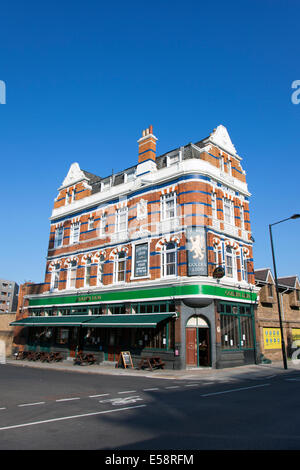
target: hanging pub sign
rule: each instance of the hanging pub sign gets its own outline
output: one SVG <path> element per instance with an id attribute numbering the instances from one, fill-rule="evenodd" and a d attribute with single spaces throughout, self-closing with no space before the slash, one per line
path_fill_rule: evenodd
<path id="1" fill-rule="evenodd" d="M 218 266 L 214 269 L 213 274 L 213 278 L 217 279 L 221 279 L 220 278 L 224 277 L 225 273 L 224 268 L 222 266 Z"/>
<path id="2" fill-rule="evenodd" d="M 207 267 L 207 257 L 206 234 L 205 229 L 201 227 L 189 227 L 186 232 L 187 238 L 187 252 L 188 272 L 188 276 L 208 276 Z"/>
<path id="3" fill-rule="evenodd" d="M 143 243 L 135 246 L 135 251 L 134 272 L 134 277 L 143 277 L 148 275 L 148 243 Z"/>

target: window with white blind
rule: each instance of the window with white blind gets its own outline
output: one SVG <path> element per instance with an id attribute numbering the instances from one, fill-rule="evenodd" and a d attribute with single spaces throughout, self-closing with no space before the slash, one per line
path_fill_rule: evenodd
<path id="1" fill-rule="evenodd" d="M 51 289 L 55 289 L 55 290 L 59 288 L 59 282 L 60 270 L 60 266 L 58 263 L 54 265 L 51 276 Z"/>
<path id="2" fill-rule="evenodd" d="M 91 276 L 91 265 L 92 263 L 91 258 L 87 258 L 86 262 L 85 271 L 85 283 L 84 281 L 85 287 L 89 287 L 90 286 Z"/>

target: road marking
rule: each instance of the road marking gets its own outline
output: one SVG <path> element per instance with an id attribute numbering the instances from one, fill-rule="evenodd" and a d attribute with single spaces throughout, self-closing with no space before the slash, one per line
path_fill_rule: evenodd
<path id="1" fill-rule="evenodd" d="M 271 385 L 269 384 L 262 384 L 260 385 L 253 386 L 240 388 L 236 389 L 233 389 L 225 391 L 211 393 L 205 394 L 200 395 L 203 397 L 205 397 L 215 395 L 224 394 L 233 392 L 246 390 L 250 389 L 263 387 Z"/>
<path id="2" fill-rule="evenodd" d="M 287 378 L 289 379 L 284 379 L 287 381 L 300 381 L 300 378 Z"/>
<path id="3" fill-rule="evenodd" d="M 146 389 L 143 389 L 143 391 L 156 391 L 160 389 L 158 388 L 150 388 Z"/>
<path id="4" fill-rule="evenodd" d="M 145 407 L 147 406 L 143 404 L 141 405 L 137 405 L 135 406 L 116 409 L 102 411 L 78 415 L 69 416 L 65 417 L 57 418 L 46 420 L 27 423 L 2 427 L 1 426 L 0 431 L 31 426 L 40 424 L 44 424 L 54 422 L 73 419 L 92 416 L 111 413 L 140 408 Z"/>
<path id="5" fill-rule="evenodd" d="M 0 408 L 0 410 L 5 410 L 7 408 L 4 407 L 2 408 Z"/>
<path id="6" fill-rule="evenodd" d="M 193 383 L 195 384 L 189 384 L 183 385 L 186 387 L 196 386 L 200 385 L 197 383 Z"/>
<path id="7" fill-rule="evenodd" d="M 173 389 L 180 388 L 180 386 L 167 386 L 169 387 L 165 387 L 165 389 Z"/>
<path id="8" fill-rule="evenodd" d="M 67 398 L 54 400 L 57 402 L 62 402 L 76 400 L 80 400 L 80 397 L 76 397 L 72 398 Z"/>
<path id="9" fill-rule="evenodd" d="M 106 394 L 102 394 L 94 395 L 89 396 L 89 398 L 95 398 L 104 396 L 108 396 L 111 394 L 107 393 Z"/>
<path id="10" fill-rule="evenodd" d="M 38 402 L 34 403 L 22 404 L 18 405 L 18 407 L 35 406 L 36 405 L 45 404 L 45 402 Z"/>
<path id="11" fill-rule="evenodd" d="M 119 394 L 134 393 L 136 393 L 136 390 L 130 390 L 128 391 L 121 391 L 117 393 Z"/>
<path id="12" fill-rule="evenodd" d="M 104 400 L 100 400 L 99 403 L 110 403 L 115 406 L 118 405 L 125 404 L 134 403 L 137 401 L 142 401 L 143 399 L 138 396 L 130 396 L 132 397 L 116 398 L 108 399 Z"/>

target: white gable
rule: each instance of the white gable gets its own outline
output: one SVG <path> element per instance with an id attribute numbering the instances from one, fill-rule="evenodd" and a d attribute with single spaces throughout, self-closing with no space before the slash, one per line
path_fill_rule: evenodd
<path id="1" fill-rule="evenodd" d="M 228 133 L 227 129 L 223 125 L 219 125 L 216 129 L 215 128 L 211 134 L 210 133 L 209 141 L 213 143 L 229 153 L 237 156 L 237 153 L 235 148 Z"/>
<path id="2" fill-rule="evenodd" d="M 66 177 L 63 182 L 62 187 L 70 186 L 71 185 L 83 180 L 83 179 L 87 179 L 85 175 L 77 162 L 73 162 L 70 168 Z"/>

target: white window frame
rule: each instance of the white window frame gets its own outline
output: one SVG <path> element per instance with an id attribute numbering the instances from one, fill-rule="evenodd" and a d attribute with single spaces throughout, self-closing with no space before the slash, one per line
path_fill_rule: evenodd
<path id="1" fill-rule="evenodd" d="M 114 261 L 113 278 L 114 285 L 115 284 L 125 284 L 126 280 L 126 271 L 127 257 L 125 252 L 120 252 L 115 255 Z M 124 279 L 119 280 L 119 275 L 124 272 Z M 124 266 L 122 270 L 120 270 L 120 264 L 124 262 Z"/>
<path id="2" fill-rule="evenodd" d="M 245 229 L 245 219 L 244 208 L 242 204 L 240 206 L 240 215 L 241 227 L 244 231 Z"/>
<path id="3" fill-rule="evenodd" d="M 110 189 L 111 185 L 111 179 L 107 179 L 107 180 L 101 182 L 101 192 L 104 191 L 106 191 Z"/>
<path id="4" fill-rule="evenodd" d="M 54 248 L 58 248 L 62 246 L 63 244 L 64 227 L 62 226 L 58 227 L 57 227 L 55 231 Z"/>
<path id="5" fill-rule="evenodd" d="M 177 254 L 178 248 L 175 242 L 167 242 L 163 247 L 161 253 L 161 277 L 163 278 L 167 278 L 176 277 L 178 268 L 177 263 L 177 259 L 178 255 Z M 174 260 L 172 263 L 168 262 L 168 254 L 174 254 Z M 168 266 L 172 266 L 173 265 L 174 267 L 174 273 L 169 274 L 167 273 L 168 269 Z M 173 244 L 174 248 L 167 251 L 167 247 L 171 244 Z"/>
<path id="6" fill-rule="evenodd" d="M 233 247 L 229 245 L 225 245 L 224 254 L 225 276 L 228 278 L 237 280 L 237 261 L 236 252 Z M 231 250 L 231 252 L 227 252 L 227 248 Z M 231 260 L 231 264 L 228 263 L 228 260 Z"/>
<path id="7" fill-rule="evenodd" d="M 116 233 L 123 233 L 127 232 L 128 228 L 128 209 L 127 207 L 125 208 L 121 208 L 117 210 L 116 218 L 116 222 L 115 229 Z M 123 216 L 125 220 L 123 222 L 122 220 Z"/>
<path id="8" fill-rule="evenodd" d="M 60 267 L 59 263 L 55 263 L 57 264 L 54 264 L 51 275 L 51 281 L 50 286 L 51 290 L 58 290 L 59 288 Z"/>
<path id="9" fill-rule="evenodd" d="M 181 153 L 180 151 L 178 152 L 167 156 L 167 167 L 170 167 L 181 161 Z"/>
<path id="10" fill-rule="evenodd" d="M 93 230 L 94 228 L 94 219 L 93 217 L 89 217 L 88 222 L 88 231 Z"/>
<path id="11" fill-rule="evenodd" d="M 224 158 L 221 154 L 219 158 L 220 164 L 220 171 L 223 172 L 224 172 Z"/>
<path id="12" fill-rule="evenodd" d="M 77 261 L 73 260 L 69 263 L 69 265 L 67 271 L 67 289 L 69 289 L 76 288 L 76 284 L 77 268 L 78 268 Z M 75 272 L 75 276 L 74 278 L 74 274 Z"/>
<path id="13" fill-rule="evenodd" d="M 86 287 L 90 287 L 91 283 L 91 271 L 92 261 L 91 257 L 87 257 L 86 260 L 85 266 L 84 281 L 84 286 Z"/>
<path id="14" fill-rule="evenodd" d="M 98 286 L 102 286 L 103 284 L 103 277 L 104 269 L 105 259 L 104 255 L 100 255 L 99 258 L 99 260 L 97 266 L 97 284 Z"/>
<path id="15" fill-rule="evenodd" d="M 127 171 L 124 175 L 124 181 L 125 183 L 129 182 L 134 181 L 134 180 L 136 176 L 136 170 L 134 167 L 134 169 Z"/>
<path id="16" fill-rule="evenodd" d="M 106 234 L 107 222 L 107 214 L 105 213 L 101 216 L 100 223 L 100 236 L 102 236 Z"/>
<path id="17" fill-rule="evenodd" d="M 177 214 L 177 208 L 176 204 L 177 196 L 176 192 L 172 192 L 170 193 L 164 194 L 161 198 L 161 221 L 172 220 L 176 218 Z M 170 218 L 169 214 L 172 210 L 168 209 L 168 204 L 169 202 L 173 202 L 173 210 L 174 214 Z"/>
<path id="18" fill-rule="evenodd" d="M 217 219 L 217 197 L 215 192 L 213 192 L 211 198 L 212 213 L 212 217 L 213 219 Z"/>
<path id="19" fill-rule="evenodd" d="M 70 229 L 70 245 L 78 243 L 80 239 L 80 222 L 73 222 Z M 75 234 L 76 236 L 76 237 L 74 236 Z M 76 228 L 76 232 L 75 230 Z"/>
<path id="20" fill-rule="evenodd" d="M 223 206 L 224 222 L 231 225 L 234 225 L 234 202 L 229 199 L 224 197 L 223 200 Z"/>

